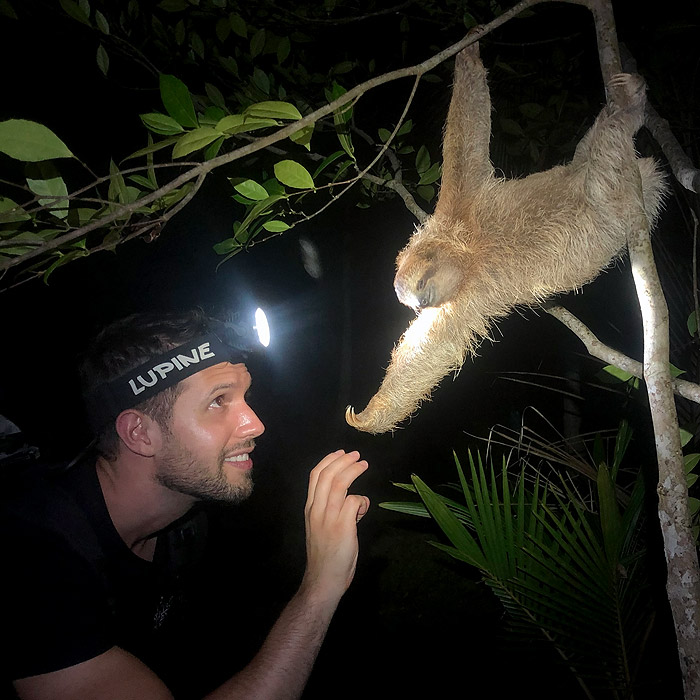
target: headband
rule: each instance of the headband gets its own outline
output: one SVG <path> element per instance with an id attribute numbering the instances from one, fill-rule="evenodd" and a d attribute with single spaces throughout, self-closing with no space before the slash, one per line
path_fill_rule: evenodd
<path id="1" fill-rule="evenodd" d="M 137 405 L 188 377 L 213 365 L 230 361 L 242 361 L 247 354 L 244 348 L 226 344 L 217 335 L 210 334 L 196 338 L 151 359 L 145 363 L 115 379 L 98 387 L 86 395 L 85 400 L 89 421 L 94 431 L 99 432 L 110 420 L 114 420 L 122 411 Z"/>

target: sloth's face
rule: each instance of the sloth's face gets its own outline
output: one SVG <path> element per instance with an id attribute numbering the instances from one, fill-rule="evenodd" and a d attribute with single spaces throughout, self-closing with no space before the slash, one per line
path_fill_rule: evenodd
<path id="1" fill-rule="evenodd" d="M 460 286 L 462 279 L 461 271 L 451 262 L 440 258 L 435 252 L 425 252 L 411 251 L 410 247 L 399 256 L 398 262 L 398 268 L 394 283 L 394 288 L 400 302 L 416 310 L 431 307 L 436 307 L 453 300 Z"/>

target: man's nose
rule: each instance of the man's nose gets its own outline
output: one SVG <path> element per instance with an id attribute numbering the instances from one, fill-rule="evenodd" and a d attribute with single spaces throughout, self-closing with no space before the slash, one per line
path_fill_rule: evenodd
<path id="1" fill-rule="evenodd" d="M 255 412 L 246 404 L 244 409 L 238 415 L 237 419 L 236 432 L 237 436 L 247 438 L 253 438 L 257 437 L 263 433 L 266 428 Z"/>

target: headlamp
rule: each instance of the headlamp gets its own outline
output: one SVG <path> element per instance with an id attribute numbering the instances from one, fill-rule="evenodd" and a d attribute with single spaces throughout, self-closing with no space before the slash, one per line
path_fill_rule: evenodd
<path id="1" fill-rule="evenodd" d="M 213 365 L 225 362 L 237 363 L 245 361 L 262 346 L 268 346 L 270 339 L 270 331 L 264 312 L 259 308 L 255 314 L 255 325 L 217 321 L 212 321 L 207 334 L 195 338 L 179 346 L 151 358 L 147 362 L 96 388 L 85 396 L 88 419 L 96 433 L 123 411 L 137 405 L 192 375 Z"/>

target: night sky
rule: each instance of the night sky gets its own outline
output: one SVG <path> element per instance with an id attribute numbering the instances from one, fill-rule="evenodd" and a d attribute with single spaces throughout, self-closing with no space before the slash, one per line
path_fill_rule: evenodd
<path id="1" fill-rule="evenodd" d="M 449 377 L 416 416 L 393 434 L 373 437 L 349 429 L 342 414 L 349 403 L 360 411 L 379 385 L 392 348 L 413 314 L 397 302 L 392 286 L 396 253 L 405 243 L 416 222 L 398 200 L 359 210 L 350 197 L 302 227 L 239 255 L 220 267 L 211 246 L 228 236 L 235 208 L 225 177 L 216 175 L 153 243 L 136 241 L 57 270 L 47 286 L 38 280 L 1 293 L 4 339 L 0 346 L 0 413 L 15 422 L 44 455 L 52 459 L 70 458 L 88 442 L 74 362 L 91 334 L 103 324 L 133 311 L 201 307 L 211 310 L 258 304 L 268 311 L 274 339 L 265 357 L 254 363 L 251 404 L 268 428 L 256 450 L 256 492 L 243 507 L 213 513 L 221 531 L 210 566 L 220 575 L 210 594 L 222 596 L 220 611 L 244 653 L 255 646 L 263 619 L 270 619 L 293 591 L 303 568 L 303 508 L 308 470 L 325 454 L 337 448 L 359 449 L 372 468 L 356 485 L 375 505 L 360 526 L 361 550 L 356 581 L 339 608 L 306 697 L 343 698 L 370 691 L 378 697 L 442 697 L 450 687 L 499 697 L 534 689 L 543 698 L 574 690 L 556 675 L 537 680 L 532 658 L 503 642 L 500 607 L 473 571 L 449 561 L 425 543 L 439 535 L 431 524 L 378 509 L 376 503 L 403 498 L 391 481 L 407 481 L 414 472 L 433 486 L 455 479 L 452 450 L 462 453 L 496 423 L 516 428 L 524 415 L 534 428 L 545 429 L 537 411 L 562 430 L 572 401 L 545 386 L 577 392 L 583 398 L 575 403 L 579 430 L 614 429 L 624 406 L 638 429 L 637 456 L 653 463 L 644 406 L 602 388 L 594 377 L 601 364 L 587 357 L 580 342 L 545 313 L 526 310 L 504 321 L 454 381 Z M 157 92 L 131 97 L 100 78 L 91 41 L 64 41 L 71 26 L 38 22 L 27 26 L 0 17 L 0 60 L 4 70 L 0 117 L 33 119 L 47 124 L 99 172 L 112 152 L 135 151 L 144 135 L 135 114 L 157 107 Z M 563 303 L 612 346 L 640 358 L 639 313 L 626 260 Z M 691 48 L 687 33 L 654 33 L 658 20 L 638 7 L 617 17 L 621 36 L 632 46 L 643 73 L 646 59 L 658 70 L 671 45 L 678 41 L 678 84 L 690 94 L 697 82 L 698 42 Z M 691 241 L 683 226 L 683 193 L 675 192 L 656 237 L 664 239 L 662 274 L 687 281 Z M 431 89 L 416 109 L 432 107 L 424 120 L 437 140 L 449 97 Z M 574 40 L 595 69 L 595 46 L 580 24 L 585 15 L 568 8 L 555 17 L 547 7 L 552 27 L 569 17 L 586 38 Z M 313 242 L 324 273 L 317 279 L 305 272 L 299 238 Z M 576 375 L 584 381 L 579 386 L 532 375 Z M 672 306 L 672 322 L 684 324 L 684 301 Z M 508 48 L 485 45 L 485 60 Z"/>

